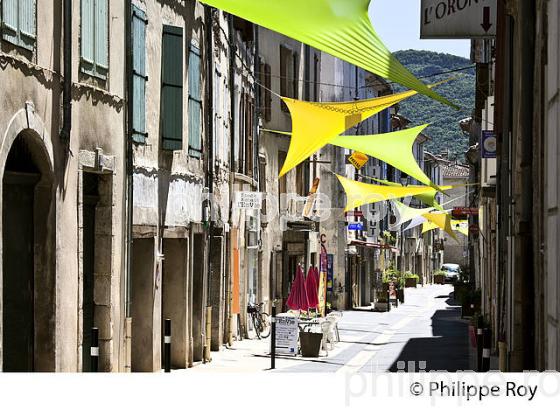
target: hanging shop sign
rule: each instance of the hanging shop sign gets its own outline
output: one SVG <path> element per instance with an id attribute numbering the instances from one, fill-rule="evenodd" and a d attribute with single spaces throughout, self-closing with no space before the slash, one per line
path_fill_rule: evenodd
<path id="1" fill-rule="evenodd" d="M 327 291 L 332 291 L 333 289 L 334 277 L 334 255 L 332 254 L 328 254 L 327 257 Z"/>
<path id="2" fill-rule="evenodd" d="M 347 217 L 363 217 L 364 215 L 362 211 L 349 211 L 345 213 L 346 218 Z"/>
<path id="3" fill-rule="evenodd" d="M 487 38 L 496 36 L 497 6 L 497 0 L 422 0 L 421 5 L 421 39 L 458 39 Z"/>
<path id="4" fill-rule="evenodd" d="M 261 210 L 262 204 L 262 194 L 259 192 L 241 191 L 235 193 L 235 197 L 234 206 L 235 209 L 246 209 Z"/>
<path id="5" fill-rule="evenodd" d="M 493 130 L 483 130 L 481 136 L 481 154 L 482 158 L 488 159 L 492 158 L 496 158 L 497 146 L 497 141 L 495 133 Z"/>
<path id="6" fill-rule="evenodd" d="M 298 346 L 298 340 L 299 330 L 297 318 L 286 316 L 278 316 L 275 318 L 276 328 L 276 354 L 285 355 L 291 355 L 295 356 L 297 354 Z"/>
<path id="7" fill-rule="evenodd" d="M 466 207 L 454 207 L 452 211 L 452 217 L 458 219 L 462 219 L 468 216 L 478 216 L 479 214 L 479 210 L 478 208 Z"/>
<path id="8" fill-rule="evenodd" d="M 366 155 L 360 152 L 357 152 L 357 151 L 348 157 L 348 162 L 353 165 L 356 169 L 357 170 L 359 170 L 365 166 L 369 159 L 370 158 Z"/>
<path id="9" fill-rule="evenodd" d="M 320 178 L 315 178 L 312 187 L 306 200 L 305 205 L 303 211 L 303 217 L 307 218 L 311 218 L 313 209 L 313 206 L 315 202 L 316 197 L 320 182 Z"/>

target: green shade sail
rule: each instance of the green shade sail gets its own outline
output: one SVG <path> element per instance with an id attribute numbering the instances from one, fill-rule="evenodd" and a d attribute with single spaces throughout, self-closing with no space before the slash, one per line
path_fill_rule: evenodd
<path id="1" fill-rule="evenodd" d="M 420 126 L 389 133 L 363 136 L 339 136 L 330 142 L 331 144 L 372 156 L 391 165 L 396 168 L 414 178 L 421 183 L 439 189 L 422 170 L 417 163 L 413 153 L 413 146 L 417 137 L 429 124 L 425 124 Z"/>
<path id="2" fill-rule="evenodd" d="M 368 11 L 370 0 L 199 0 L 200 2 L 222 10 L 251 22 L 287 36 L 362 68 L 368 71 L 426 95 L 442 103 L 458 108 L 453 104 L 429 88 L 406 69 L 400 63 L 385 46 L 375 31 L 369 18 Z M 398 16 L 394 24 L 398 24 Z"/>
<path id="3" fill-rule="evenodd" d="M 436 197 L 438 191 L 433 187 L 432 190 L 428 192 L 419 194 L 413 197 L 417 199 L 426 205 L 434 208 L 438 210 L 443 211 L 443 207 L 437 202 Z M 401 186 L 402 188 L 402 185 L 398 183 L 380 179 L 370 178 L 374 181 L 384 185 L 396 187 Z M 440 186 L 439 189 L 443 191 L 449 190 L 455 188 L 452 186 Z"/>

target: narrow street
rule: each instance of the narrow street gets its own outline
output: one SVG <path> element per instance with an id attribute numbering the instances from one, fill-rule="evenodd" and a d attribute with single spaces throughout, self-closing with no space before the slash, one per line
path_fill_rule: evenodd
<path id="1" fill-rule="evenodd" d="M 315 359 L 278 357 L 275 372 L 374 372 L 393 371 L 444 370 L 448 371 L 469 370 L 468 321 L 460 319 L 460 307 L 456 306 L 452 298 L 453 287 L 449 285 L 433 285 L 414 289 L 406 289 L 405 302 L 389 312 L 345 311 L 339 326 L 341 340 L 327 356 L 322 352 L 320 357 Z M 228 371 L 237 372 L 266 370 L 270 369 L 270 359 L 268 355 L 270 340 L 246 340 L 235 342 L 233 347 L 212 354 L 212 363 L 194 366 L 194 370 L 203 372 Z"/>

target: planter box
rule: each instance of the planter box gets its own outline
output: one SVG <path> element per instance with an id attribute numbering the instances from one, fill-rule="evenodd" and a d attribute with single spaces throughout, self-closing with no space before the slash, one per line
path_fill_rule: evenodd
<path id="1" fill-rule="evenodd" d="M 300 338 L 300 345 L 303 358 L 304 357 L 319 357 L 319 354 L 321 346 L 321 342 L 323 337 L 323 333 L 304 332 L 300 332 L 299 336 Z"/>
<path id="2" fill-rule="evenodd" d="M 415 278 L 406 278 L 405 281 L 405 287 L 408 288 L 416 288 L 418 280 Z"/>
<path id="3" fill-rule="evenodd" d="M 445 276 L 441 275 L 436 275 L 433 280 L 434 284 L 444 284 L 445 282 Z"/>

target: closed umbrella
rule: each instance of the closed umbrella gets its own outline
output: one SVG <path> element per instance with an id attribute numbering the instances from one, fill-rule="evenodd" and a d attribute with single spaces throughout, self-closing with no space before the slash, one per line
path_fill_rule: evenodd
<path id="1" fill-rule="evenodd" d="M 295 279 L 292 285 L 291 290 L 286 303 L 290 309 L 295 310 L 307 311 L 309 307 L 308 294 L 307 296 L 306 284 L 301 266 L 298 265 Z"/>
<path id="2" fill-rule="evenodd" d="M 317 308 L 319 303 L 318 296 L 318 281 L 315 272 L 317 268 L 310 267 L 308 271 L 306 282 L 306 287 L 309 306 L 311 308 Z"/>

